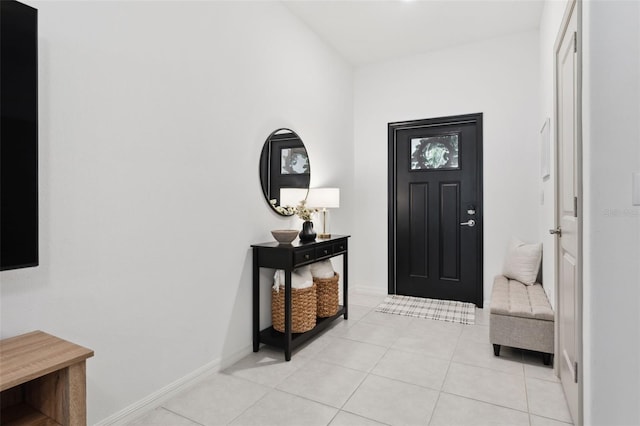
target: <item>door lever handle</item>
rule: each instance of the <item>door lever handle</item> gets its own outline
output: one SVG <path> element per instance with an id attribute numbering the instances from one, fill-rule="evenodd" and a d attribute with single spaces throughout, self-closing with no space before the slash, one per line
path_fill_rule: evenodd
<path id="1" fill-rule="evenodd" d="M 556 227 L 558 228 L 548 230 L 550 231 L 548 232 L 553 235 L 556 234 L 560 237 L 562 236 L 562 231 L 560 227 Z"/>
<path id="2" fill-rule="evenodd" d="M 476 223 L 477 222 L 473 219 L 469 219 L 467 222 L 463 222 L 459 224 L 462 226 L 465 226 L 474 227 Z"/>

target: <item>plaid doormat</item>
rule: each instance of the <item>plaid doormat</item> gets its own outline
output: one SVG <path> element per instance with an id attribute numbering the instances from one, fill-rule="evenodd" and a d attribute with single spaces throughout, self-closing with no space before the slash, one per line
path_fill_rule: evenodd
<path id="1" fill-rule="evenodd" d="M 389 295 L 385 299 L 375 310 L 379 312 L 409 316 L 467 324 L 475 324 L 475 304 L 464 302 L 443 300 L 397 295 Z"/>

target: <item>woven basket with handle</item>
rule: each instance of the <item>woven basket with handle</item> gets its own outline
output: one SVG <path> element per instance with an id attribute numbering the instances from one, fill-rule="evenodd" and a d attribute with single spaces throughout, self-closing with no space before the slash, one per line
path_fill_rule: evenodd
<path id="1" fill-rule="evenodd" d="M 316 293 L 316 283 L 310 287 L 301 289 L 296 289 L 292 288 L 292 333 L 302 333 L 310 330 L 314 328 L 316 324 L 316 312 L 317 308 Z M 278 292 L 272 289 L 272 323 L 275 330 L 280 332 L 284 332 L 285 312 L 285 295 L 284 287 L 281 286 Z"/>

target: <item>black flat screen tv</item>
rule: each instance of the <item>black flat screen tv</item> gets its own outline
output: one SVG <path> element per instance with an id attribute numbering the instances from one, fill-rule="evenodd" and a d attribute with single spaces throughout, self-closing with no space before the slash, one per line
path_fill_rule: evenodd
<path id="1" fill-rule="evenodd" d="M 1 117 L 0 130 L 0 270 L 4 270 L 37 266 L 39 262 L 38 237 L 38 116 L 37 55 L 37 10 L 27 5 L 11 0 L 0 0 L 0 113 Z"/>

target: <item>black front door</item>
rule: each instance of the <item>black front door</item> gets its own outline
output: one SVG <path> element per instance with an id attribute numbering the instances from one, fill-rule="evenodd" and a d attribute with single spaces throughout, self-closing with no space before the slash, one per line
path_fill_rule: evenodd
<path id="1" fill-rule="evenodd" d="M 482 308 L 483 295 L 482 276 L 482 114 L 469 115 L 394 123 L 389 125 L 389 293 L 402 295 L 471 302 Z"/>

